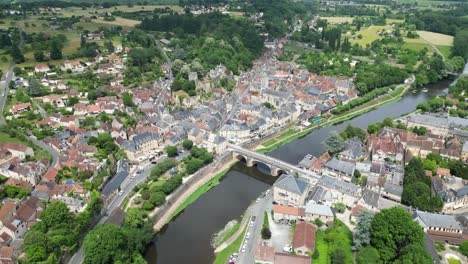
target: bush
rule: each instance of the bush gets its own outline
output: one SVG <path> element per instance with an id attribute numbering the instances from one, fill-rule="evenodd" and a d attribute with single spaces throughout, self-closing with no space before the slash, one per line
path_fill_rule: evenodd
<path id="1" fill-rule="evenodd" d="M 269 228 L 262 228 L 261 235 L 262 235 L 262 239 L 270 239 L 271 237 L 271 232 Z"/>
<path id="2" fill-rule="evenodd" d="M 142 203 L 142 199 L 139 195 L 139 197 L 137 197 L 133 200 L 134 204 L 136 204 L 137 205 Z"/>

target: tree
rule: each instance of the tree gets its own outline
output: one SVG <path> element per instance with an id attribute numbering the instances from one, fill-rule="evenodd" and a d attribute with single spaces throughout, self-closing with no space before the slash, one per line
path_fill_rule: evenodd
<path id="1" fill-rule="evenodd" d="M 41 50 L 36 51 L 34 53 L 34 57 L 37 62 L 41 62 L 45 61 L 46 58 L 44 52 Z"/>
<path id="2" fill-rule="evenodd" d="M 193 141 L 188 139 L 185 139 L 182 144 L 182 145 L 184 149 L 189 150 L 191 149 L 193 145 Z"/>
<path id="3" fill-rule="evenodd" d="M 366 264 L 368 263 L 379 264 L 383 262 L 380 260 L 380 256 L 378 251 L 374 248 L 370 246 L 368 246 L 359 250 L 359 251 L 356 258 L 357 264 Z"/>
<path id="4" fill-rule="evenodd" d="M 368 210 L 365 210 L 358 215 L 358 221 L 354 234 L 354 241 L 353 239 L 354 244 L 353 248 L 354 250 L 358 250 L 363 247 L 369 245 L 371 240 L 370 234 L 371 230 L 372 221 L 375 215 L 372 211 Z"/>
<path id="5" fill-rule="evenodd" d="M 16 44 L 12 45 L 10 53 L 15 63 L 21 63 L 25 61 L 24 55 L 22 53 L 18 45 Z"/>
<path id="6" fill-rule="evenodd" d="M 112 41 L 106 41 L 104 44 L 104 46 L 108 51 L 109 52 L 114 52 L 114 47 Z"/>
<path id="7" fill-rule="evenodd" d="M 53 229 L 58 227 L 62 227 L 65 225 L 73 223 L 74 216 L 72 212 L 70 212 L 66 204 L 60 201 L 54 201 L 47 206 L 45 210 L 41 214 L 41 222 L 49 229 Z"/>
<path id="8" fill-rule="evenodd" d="M 398 207 L 392 207 L 394 208 L 385 209 L 375 215 L 372 221 L 371 228 L 371 244 L 380 254 L 382 261 L 387 263 L 400 258 L 403 250 L 405 248 L 409 245 L 414 244 L 423 245 L 424 241 L 424 231 L 422 230 L 417 222 L 413 221 L 411 215 L 403 209 Z"/>
<path id="9" fill-rule="evenodd" d="M 62 45 L 60 44 L 58 39 L 54 39 L 53 41 L 52 39 L 51 45 L 50 58 L 53 60 L 58 60 L 62 59 Z"/>
<path id="10" fill-rule="evenodd" d="M 126 239 L 121 230 L 118 226 L 111 224 L 100 224 L 86 235 L 83 243 L 84 257 L 84 263 L 117 263 L 126 259 L 130 256 L 125 254 L 127 250 L 127 244 Z"/>
<path id="11" fill-rule="evenodd" d="M 262 227 L 261 236 L 262 234 L 262 239 L 270 239 L 271 237 L 271 232 L 269 228 L 268 227 L 264 227 L 263 229 Z"/>
<path id="12" fill-rule="evenodd" d="M 326 140 L 323 144 L 324 146 L 324 150 L 329 152 L 333 154 L 337 153 L 341 151 L 345 148 L 345 143 L 344 141 L 339 135 L 336 131 L 332 131 L 329 135 Z"/>
<path id="13" fill-rule="evenodd" d="M 177 155 L 178 151 L 178 150 L 176 146 L 168 146 L 167 145 L 166 150 L 168 157 L 175 157 Z"/>
<path id="14" fill-rule="evenodd" d="M 459 249 L 462 254 L 466 256 L 468 256 L 468 240 L 463 241 L 460 245 L 459 248 Z"/>

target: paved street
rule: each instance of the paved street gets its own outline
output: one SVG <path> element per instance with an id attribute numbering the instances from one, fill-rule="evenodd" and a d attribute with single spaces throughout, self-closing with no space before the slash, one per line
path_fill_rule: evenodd
<path id="1" fill-rule="evenodd" d="M 248 239 L 247 244 L 246 251 L 243 253 L 239 251 L 239 257 L 236 263 L 244 264 L 248 264 L 255 263 L 254 258 L 255 260 L 255 249 L 256 245 L 260 242 L 261 238 L 261 232 L 263 224 L 264 212 L 268 210 L 269 205 L 271 205 L 272 201 L 272 194 L 270 193 L 264 198 L 260 201 L 251 205 L 246 212 L 246 215 L 254 216 L 257 218 L 254 222 L 252 227 L 249 226 L 247 232 L 250 232 L 250 239 Z"/>
<path id="2" fill-rule="evenodd" d="M 14 76 L 13 70 L 15 66 L 15 63 L 13 63 L 6 74 L 6 76 L 3 82 L 0 83 L 0 109 L 2 114 L 0 116 L 1 116 L 0 121 L 0 125 L 4 125 L 5 123 L 3 115 L 3 110 L 5 106 L 8 93 L 9 89 L 8 85 L 13 78 Z M 5 96 L 1 96 L 4 94 L 5 94 Z"/>
<path id="3" fill-rule="evenodd" d="M 135 175 L 137 176 L 133 179 L 130 177 L 133 175 L 133 171 L 131 171 L 128 177 L 124 181 L 121 186 L 122 195 L 117 194 L 113 197 L 111 197 L 111 200 L 104 209 L 105 213 L 103 217 L 100 219 L 99 224 L 105 223 L 112 211 L 118 207 L 120 207 L 122 203 L 132 190 L 135 186 L 144 181 L 150 174 L 151 170 L 156 164 L 147 163 L 144 167 L 144 171 L 142 173 Z M 82 247 L 80 247 L 79 251 L 76 252 L 74 256 L 70 259 L 69 264 L 79 264 L 83 262 L 84 257 Z M 158 161 L 162 160 L 162 158 L 159 158 Z"/>
<path id="4" fill-rule="evenodd" d="M 50 164 L 49 168 L 52 168 L 56 166 L 58 162 L 59 154 L 57 151 L 42 141 L 36 139 L 32 137 L 26 136 L 26 139 L 30 141 L 34 144 L 38 146 L 42 149 L 46 151 L 50 154 L 51 154 L 52 160 L 51 164 Z"/>

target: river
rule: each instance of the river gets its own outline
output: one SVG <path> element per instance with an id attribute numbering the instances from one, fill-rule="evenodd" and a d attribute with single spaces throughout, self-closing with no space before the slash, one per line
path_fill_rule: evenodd
<path id="1" fill-rule="evenodd" d="M 210 242 L 212 235 L 224 227 L 226 223 L 233 219 L 240 217 L 251 201 L 256 199 L 260 193 L 268 188 L 277 179 L 262 172 L 263 168 L 247 168 L 244 163 L 238 163 L 230 170 L 218 185 L 203 195 L 189 206 L 169 223 L 155 236 L 146 253 L 146 259 L 149 264 L 180 264 L 184 263 L 205 264 L 212 263 L 215 257 Z M 391 103 L 352 119 L 339 124 L 319 129 L 301 138 L 297 139 L 274 150 L 268 154 L 296 165 L 308 153 L 318 155 L 322 152 L 322 143 L 331 131 L 341 131 L 349 124 L 365 129 L 369 125 L 380 121 L 387 117 L 393 118 L 413 111 L 418 103 L 428 100 L 432 96 L 447 93 L 447 88 L 450 83 L 448 79 L 435 84 L 427 86 L 428 92 L 407 93 L 401 100 Z"/>

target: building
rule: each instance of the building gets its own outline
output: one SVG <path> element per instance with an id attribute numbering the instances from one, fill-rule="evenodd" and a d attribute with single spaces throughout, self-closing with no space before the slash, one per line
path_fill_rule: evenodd
<path id="1" fill-rule="evenodd" d="M 413 220 L 417 222 L 429 236 L 433 241 L 437 242 L 453 244 L 459 244 L 468 238 L 468 237 L 465 233 L 468 231 L 467 226 L 467 220 L 465 216 L 459 215 L 458 216 L 452 215 L 447 215 L 435 213 L 431 213 L 417 210 L 413 214 Z"/>
<path id="2" fill-rule="evenodd" d="M 432 134 L 440 135 L 445 136 L 448 134 L 448 122 L 447 118 L 442 118 L 429 115 L 425 114 L 414 114 L 409 117 L 407 125 L 408 128 L 419 127 L 423 127 L 431 131 Z"/>
<path id="3" fill-rule="evenodd" d="M 324 223 L 326 223 L 330 221 L 333 221 L 334 215 L 330 207 L 326 205 L 320 204 L 315 203 L 315 201 L 310 201 L 306 204 L 305 209 L 305 217 L 307 221 L 313 221 L 317 219 L 319 219 Z"/>
<path id="4" fill-rule="evenodd" d="M 280 220 L 293 220 L 304 219 L 305 215 L 305 211 L 304 208 L 288 206 L 279 205 L 277 204 L 278 205 L 273 205 L 273 217 L 275 221 Z"/>
<path id="5" fill-rule="evenodd" d="M 256 247 L 255 252 L 255 263 L 264 264 L 272 264 L 274 263 L 275 253 L 275 248 L 273 247 L 267 246 L 260 244 L 259 243 Z"/>
<path id="6" fill-rule="evenodd" d="M 316 187 L 322 187 L 317 189 L 323 190 L 320 195 L 316 195 L 315 201 L 324 203 L 330 206 L 334 203 L 344 203 L 347 207 L 352 207 L 357 200 L 361 197 L 361 189 L 357 186 L 351 183 L 335 178 L 327 176 L 323 176 L 318 183 Z M 327 199 L 323 199 L 327 197 Z"/>
<path id="7" fill-rule="evenodd" d="M 355 164 L 351 162 L 344 161 L 336 159 L 337 158 L 332 158 L 331 160 L 324 165 L 323 172 L 324 174 L 335 177 L 340 178 L 347 182 L 351 182 L 354 172 L 355 168 Z"/>
<path id="8" fill-rule="evenodd" d="M 465 161 L 466 163 L 468 160 L 468 141 L 465 141 L 465 142 L 462 148 L 461 159 Z"/>
<path id="9" fill-rule="evenodd" d="M 23 160 L 23 158 L 24 160 L 27 156 L 32 157 L 34 156 L 34 152 L 32 148 L 28 146 L 21 144 L 10 142 L 3 142 L 1 143 L 0 144 L 0 149 L 5 149 L 12 154 L 13 157 L 17 157 Z"/>
<path id="10" fill-rule="evenodd" d="M 293 255 L 285 253 L 275 253 L 274 262 L 272 263 L 277 264 L 310 264 L 311 262 L 311 258 L 307 256 L 303 256 Z"/>
<path id="11" fill-rule="evenodd" d="M 134 136 L 131 140 L 125 141 L 120 145 L 125 151 L 130 161 L 134 162 L 138 161 L 138 158 L 148 154 L 152 151 L 154 151 L 158 148 L 159 144 L 158 142 L 160 138 L 158 134 L 151 132 L 144 132 Z"/>
<path id="12" fill-rule="evenodd" d="M 17 116 L 23 112 L 24 112 L 31 109 L 31 103 L 27 102 L 29 103 L 22 103 L 12 106 L 9 111 L 12 115 L 16 117 Z"/>
<path id="13" fill-rule="evenodd" d="M 37 64 L 35 67 L 35 72 L 38 73 L 45 73 L 50 71 L 50 69 L 48 65 L 44 64 Z"/>
<path id="14" fill-rule="evenodd" d="M 309 188 L 308 183 L 304 180 L 288 174 L 283 174 L 273 185 L 273 200 L 278 203 L 283 205 L 287 205 L 299 207 L 303 205 L 307 196 Z"/>
<path id="15" fill-rule="evenodd" d="M 227 141 L 225 138 L 212 133 L 206 132 L 203 137 L 202 142 L 202 143 L 207 150 L 207 151 L 212 152 L 216 152 L 214 153 L 220 154 L 225 152 L 227 148 Z"/>
<path id="16" fill-rule="evenodd" d="M 296 223 L 293 246 L 294 252 L 298 255 L 302 255 L 306 256 L 310 253 L 313 253 L 315 249 L 315 237 L 317 226 L 313 224 L 303 221 Z"/>

